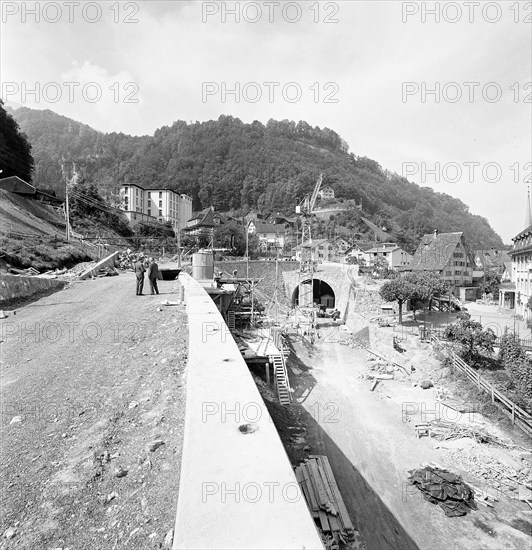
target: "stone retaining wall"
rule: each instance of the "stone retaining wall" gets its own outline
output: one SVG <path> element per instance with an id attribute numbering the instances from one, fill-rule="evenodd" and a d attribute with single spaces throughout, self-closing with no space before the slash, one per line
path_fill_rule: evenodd
<path id="1" fill-rule="evenodd" d="M 2 275 L 0 278 L 0 304 L 6 304 L 17 298 L 27 298 L 38 292 L 50 290 L 60 290 L 65 286 L 66 282 L 53 279 L 48 279 L 33 277 L 27 277 L 8 275 Z"/>

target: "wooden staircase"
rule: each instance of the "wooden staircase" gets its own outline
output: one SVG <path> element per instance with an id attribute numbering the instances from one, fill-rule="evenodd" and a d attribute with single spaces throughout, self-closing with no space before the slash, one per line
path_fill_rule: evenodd
<path id="1" fill-rule="evenodd" d="M 275 328 L 270 328 L 270 336 L 280 353 L 275 355 L 270 356 L 270 360 L 273 364 L 274 370 L 274 378 L 279 400 L 282 405 L 289 405 L 291 402 L 291 391 L 286 364 L 286 359 L 291 351 L 283 344 L 283 338 L 280 330 Z"/>
<path id="2" fill-rule="evenodd" d="M 287 374 L 285 361 L 282 354 L 280 354 L 269 357 L 273 364 L 275 384 L 277 390 L 279 401 L 282 405 L 289 405 L 291 402 L 291 395 L 289 382 Z"/>
<path id="3" fill-rule="evenodd" d="M 235 329 L 235 311 L 230 309 L 227 313 L 227 324 L 230 331 L 233 332 Z"/>

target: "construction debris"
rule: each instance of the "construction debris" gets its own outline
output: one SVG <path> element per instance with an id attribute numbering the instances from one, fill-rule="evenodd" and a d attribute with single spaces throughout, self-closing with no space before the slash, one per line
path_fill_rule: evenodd
<path id="1" fill-rule="evenodd" d="M 99 278 L 103 277 L 118 276 L 119 274 L 117 270 L 115 268 L 107 266 L 108 267 L 103 267 L 99 268 L 98 272 L 99 273 L 95 276 Z"/>
<path id="2" fill-rule="evenodd" d="M 19 276 L 34 276 L 39 275 L 40 272 L 32 267 L 27 268 L 25 269 L 21 269 L 10 267 L 7 269 L 8 273 Z"/>
<path id="3" fill-rule="evenodd" d="M 440 419 L 435 419 L 430 422 L 431 432 L 431 436 L 441 441 L 446 440 L 469 438 L 473 439 L 478 443 L 486 443 L 498 445 L 507 448 L 516 446 L 511 443 L 491 434 L 484 429 L 466 424 L 460 424 L 456 422 L 451 422 Z"/>
<path id="4" fill-rule="evenodd" d="M 520 495 L 527 499 L 527 493 L 525 489 L 532 490 L 532 476 L 530 464 L 523 460 L 500 457 L 500 459 L 493 456 L 494 450 L 501 447 L 481 446 L 476 445 L 463 448 L 448 450 L 446 458 L 459 468 L 484 481 L 486 485 L 499 493 L 504 494 L 513 499 L 518 499 Z"/>
<path id="5" fill-rule="evenodd" d="M 401 370 L 406 374 L 407 374 L 409 377 L 411 373 L 403 366 L 396 362 L 392 360 L 387 358 L 383 355 L 368 347 L 367 350 L 370 353 L 375 356 L 386 364 L 389 364 L 394 366 L 397 370 Z"/>
<path id="6" fill-rule="evenodd" d="M 327 457 L 322 455 L 310 455 L 308 459 L 295 469 L 296 478 L 302 491 L 312 516 L 323 533 L 325 540 L 332 538 L 334 542 L 328 543 L 328 548 L 338 548 L 340 543 L 344 543 L 355 540 L 355 531 L 331 469 L 330 464 Z"/>
<path id="7" fill-rule="evenodd" d="M 423 468 L 411 471 L 408 478 L 411 484 L 417 487 L 428 501 L 434 504 L 438 504 L 443 510 L 447 517 L 452 517 L 461 516 L 465 515 L 471 511 L 477 509 L 474 497 L 474 492 L 472 488 L 463 482 L 461 477 L 444 469 L 428 465 Z"/>

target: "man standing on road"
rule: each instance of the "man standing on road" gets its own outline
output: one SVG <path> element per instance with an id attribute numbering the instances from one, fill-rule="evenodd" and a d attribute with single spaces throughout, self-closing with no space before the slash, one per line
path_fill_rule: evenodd
<path id="1" fill-rule="evenodd" d="M 153 258 L 149 259 L 148 277 L 150 284 L 151 290 L 151 294 L 159 294 L 157 285 L 158 269 L 158 265 Z"/>
<path id="2" fill-rule="evenodd" d="M 142 295 L 143 293 L 144 278 L 145 268 L 141 258 L 139 257 L 134 265 L 134 270 L 137 278 L 136 293 L 137 296 Z"/>

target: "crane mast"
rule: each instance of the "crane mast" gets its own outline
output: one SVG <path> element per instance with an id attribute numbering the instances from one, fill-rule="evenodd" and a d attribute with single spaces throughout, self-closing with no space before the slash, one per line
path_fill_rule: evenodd
<path id="1" fill-rule="evenodd" d="M 314 339 L 314 326 L 316 318 L 316 313 L 314 309 L 313 294 L 315 261 L 312 243 L 311 218 L 317 199 L 323 180 L 323 174 L 320 175 L 313 189 L 312 195 L 306 195 L 302 202 L 296 208 L 296 213 L 300 214 L 301 232 L 301 247 L 299 277 L 299 288 L 298 309 L 307 319 L 309 325 L 308 332 L 312 344 Z"/>

